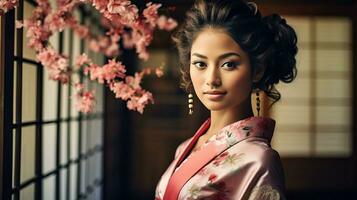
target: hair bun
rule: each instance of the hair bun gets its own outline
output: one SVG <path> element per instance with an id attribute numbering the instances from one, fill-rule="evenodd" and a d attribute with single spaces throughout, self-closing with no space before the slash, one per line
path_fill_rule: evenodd
<path id="1" fill-rule="evenodd" d="M 258 7 L 256 3 L 254 2 L 247 2 L 248 7 L 249 7 L 253 14 L 253 16 L 257 14 L 258 10 Z"/>
<path id="2" fill-rule="evenodd" d="M 291 82 L 295 77 L 297 72 L 296 67 L 296 61 L 295 57 L 298 51 L 297 44 L 297 37 L 295 32 L 293 28 L 286 23 L 286 20 L 277 14 L 274 14 L 263 17 L 263 21 L 267 26 L 267 27 L 272 34 L 273 43 L 272 48 L 272 52 L 273 56 L 271 56 L 272 60 L 270 62 L 270 66 L 273 68 L 275 72 L 279 72 L 277 78 L 272 82 L 278 83 L 279 79 L 285 82 Z"/>

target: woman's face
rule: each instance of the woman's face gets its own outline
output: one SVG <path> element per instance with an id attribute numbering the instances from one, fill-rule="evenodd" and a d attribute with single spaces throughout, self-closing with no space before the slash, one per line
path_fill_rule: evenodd
<path id="1" fill-rule="evenodd" d="M 225 32 L 221 30 L 209 28 L 201 31 L 194 41 L 191 48 L 190 65 L 190 75 L 195 92 L 202 103 L 210 110 L 236 109 L 243 102 L 250 99 L 252 83 L 251 76 L 251 68 L 248 56 L 232 38 Z"/>

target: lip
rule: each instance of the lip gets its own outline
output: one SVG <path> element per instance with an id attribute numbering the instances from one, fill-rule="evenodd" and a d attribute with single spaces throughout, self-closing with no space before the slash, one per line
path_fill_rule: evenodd
<path id="1" fill-rule="evenodd" d="M 209 91 L 203 92 L 204 94 L 219 95 L 220 94 L 221 95 L 226 94 L 226 92 L 217 90 L 212 90 L 214 91 Z"/>
<path id="2" fill-rule="evenodd" d="M 215 101 L 220 100 L 225 96 L 226 92 L 220 91 L 206 91 L 208 92 L 204 92 L 204 93 L 207 97 L 210 101 L 211 100 Z"/>

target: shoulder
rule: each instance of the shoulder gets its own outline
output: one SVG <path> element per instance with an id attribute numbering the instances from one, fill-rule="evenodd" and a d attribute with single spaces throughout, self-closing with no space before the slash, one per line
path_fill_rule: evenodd
<path id="1" fill-rule="evenodd" d="M 272 148 L 268 148 L 263 151 L 262 152 L 260 158 L 260 165 L 259 165 L 261 169 L 266 170 L 282 171 L 282 165 L 280 156 L 278 152 Z"/>
<path id="2" fill-rule="evenodd" d="M 247 138 L 246 140 L 242 141 L 240 145 L 237 145 L 237 147 L 236 151 L 244 152 L 244 153 L 249 160 L 251 162 L 255 163 L 260 168 L 265 169 L 281 165 L 281 159 L 279 154 L 276 150 L 272 148 L 268 142 L 265 139 L 252 137 L 253 138 Z"/>

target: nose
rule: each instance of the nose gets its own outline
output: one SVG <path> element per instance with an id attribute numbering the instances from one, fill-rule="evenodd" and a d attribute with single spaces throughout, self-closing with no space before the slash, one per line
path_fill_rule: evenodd
<path id="1" fill-rule="evenodd" d="M 218 87 L 222 84 L 219 70 L 215 67 L 211 67 L 211 70 L 207 70 L 207 73 L 206 84 L 212 88 L 216 88 Z"/>

